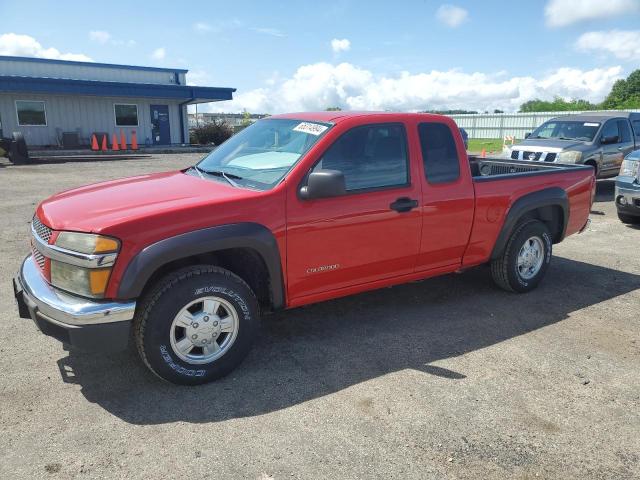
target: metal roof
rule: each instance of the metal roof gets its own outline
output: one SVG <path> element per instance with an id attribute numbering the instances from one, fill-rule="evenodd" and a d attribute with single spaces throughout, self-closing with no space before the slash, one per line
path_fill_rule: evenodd
<path id="1" fill-rule="evenodd" d="M 11 56 L 0 56 L 0 60 L 40 63 L 56 64 L 60 64 L 74 66 L 105 67 L 132 70 L 137 70 L 163 72 L 170 72 L 187 73 L 189 70 L 184 69 L 157 67 L 139 66 L 115 64 L 81 61 L 75 61 L 29 57 Z"/>
<path id="2" fill-rule="evenodd" d="M 38 77 L 12 76 L 0 76 L 0 92 L 20 92 L 101 96 L 124 97 L 161 98 L 179 99 L 189 103 L 200 103 L 224 100 L 231 100 L 236 88 L 208 87 L 168 84 L 158 84 L 66 79 Z"/>

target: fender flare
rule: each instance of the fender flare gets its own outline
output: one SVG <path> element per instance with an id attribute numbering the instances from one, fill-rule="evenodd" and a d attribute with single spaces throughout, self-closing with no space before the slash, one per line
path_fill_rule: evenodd
<path id="1" fill-rule="evenodd" d="M 118 298 L 135 298 L 139 297 L 150 278 L 159 268 L 173 261 L 197 255 L 233 248 L 250 248 L 256 251 L 262 258 L 265 263 L 270 279 L 272 293 L 273 309 L 284 308 L 284 286 L 279 248 L 275 237 L 271 231 L 262 225 L 255 223 L 247 222 L 213 227 L 192 231 L 164 239 L 145 247 L 130 260 L 121 279 L 118 290 Z"/>
<path id="2" fill-rule="evenodd" d="M 527 194 L 517 199 L 509 209 L 502 228 L 498 236 L 491 255 L 491 260 L 498 258 L 502 253 L 515 227 L 523 216 L 528 212 L 542 207 L 557 206 L 561 208 L 563 212 L 562 226 L 560 235 L 555 243 L 558 243 L 564 239 L 569 217 L 569 201 L 566 191 L 559 187 L 552 187 Z"/>

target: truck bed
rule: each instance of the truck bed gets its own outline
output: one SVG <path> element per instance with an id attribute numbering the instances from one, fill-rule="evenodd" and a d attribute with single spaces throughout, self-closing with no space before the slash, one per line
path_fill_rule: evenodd
<path id="1" fill-rule="evenodd" d="M 592 167 L 583 165 L 579 165 L 548 163 L 514 160 L 507 158 L 486 158 L 470 155 L 469 160 L 472 176 L 474 181 L 482 181 L 505 178 L 546 174 L 549 173 L 567 171 L 574 171 L 582 169 L 591 169 Z"/>

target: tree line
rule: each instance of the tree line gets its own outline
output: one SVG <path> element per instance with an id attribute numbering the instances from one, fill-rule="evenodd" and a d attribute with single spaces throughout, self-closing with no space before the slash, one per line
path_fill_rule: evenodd
<path id="1" fill-rule="evenodd" d="M 523 103 L 520 107 L 519 112 L 569 111 L 577 111 L 607 109 L 629 109 L 640 108 L 640 69 L 634 71 L 625 79 L 621 79 L 616 81 L 607 97 L 600 103 L 595 104 L 583 99 L 573 99 L 568 101 L 556 96 L 552 101 L 547 101 L 536 99 Z"/>

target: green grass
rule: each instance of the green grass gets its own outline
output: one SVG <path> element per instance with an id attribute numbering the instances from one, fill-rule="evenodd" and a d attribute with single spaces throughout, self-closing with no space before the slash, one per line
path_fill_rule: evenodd
<path id="1" fill-rule="evenodd" d="M 468 144 L 468 152 L 480 153 L 484 147 L 485 148 L 487 153 L 492 151 L 501 153 L 502 149 L 503 139 L 469 139 Z"/>

